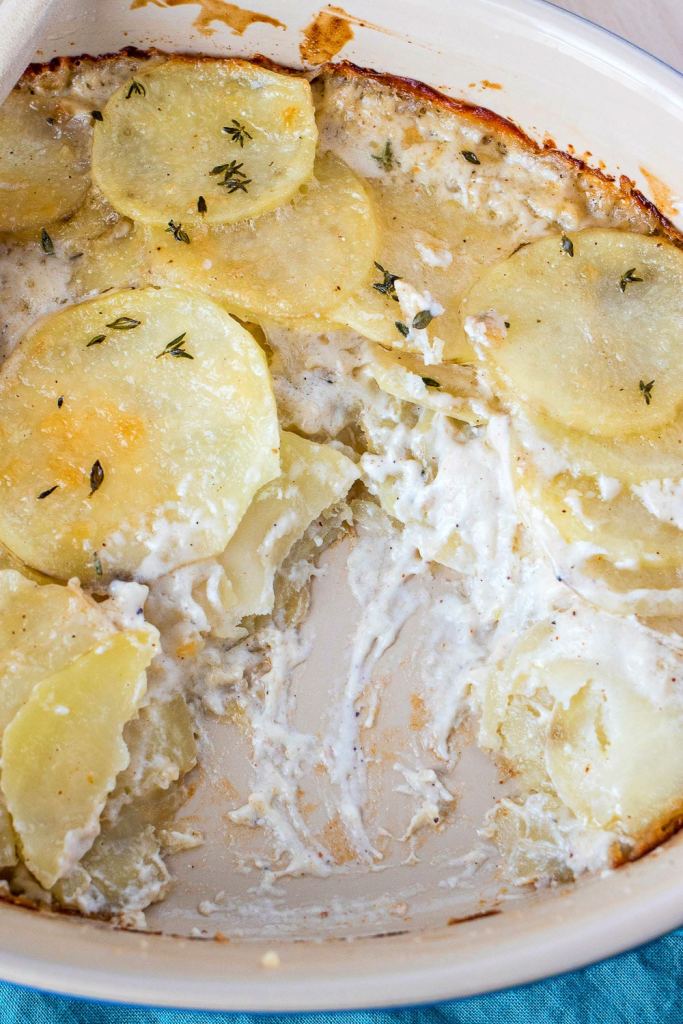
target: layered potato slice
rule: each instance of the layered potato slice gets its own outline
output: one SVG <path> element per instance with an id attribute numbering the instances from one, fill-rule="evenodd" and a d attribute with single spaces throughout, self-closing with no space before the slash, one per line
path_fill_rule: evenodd
<path id="1" fill-rule="evenodd" d="M 598 480 L 585 476 L 576 477 L 568 473 L 560 473 L 550 479 L 528 464 L 521 476 L 522 484 L 567 543 L 584 542 L 595 546 L 602 555 L 612 562 L 638 567 L 673 569 L 683 564 L 683 531 L 673 523 L 664 521 L 651 513 L 632 490 L 612 480 L 617 492 L 601 493 Z"/>
<path id="2" fill-rule="evenodd" d="M 391 352 L 379 347 L 374 347 L 368 369 L 381 390 L 395 397 L 424 407 L 458 420 L 474 424 L 482 423 L 480 392 L 477 387 L 476 372 L 472 367 L 453 364 L 426 365 L 420 357 L 411 353 Z"/>
<path id="3" fill-rule="evenodd" d="M 288 432 L 283 432 L 281 439 L 281 476 L 261 489 L 219 560 L 231 583 L 235 601 L 233 612 L 240 619 L 250 615 L 266 614 L 272 610 L 274 602 L 274 580 L 276 572 L 295 543 L 301 538 L 312 521 L 331 505 L 344 498 L 359 474 L 357 467 L 347 456 L 328 445 L 318 444 Z"/>
<path id="4" fill-rule="evenodd" d="M 2 742 L 2 790 L 20 843 L 23 860 L 42 885 L 48 888 L 69 871 L 90 847 L 99 832 L 99 817 L 118 774 L 128 764 L 128 752 L 123 739 L 123 727 L 134 715 L 145 693 L 146 671 L 156 647 L 152 631 L 121 631 L 34 686 L 32 693 L 5 730 Z"/>
<path id="5" fill-rule="evenodd" d="M 183 284 L 205 290 L 242 316 L 266 316 L 270 319 L 319 317 L 368 277 L 376 250 L 376 227 L 371 201 L 363 183 L 340 159 L 328 154 L 317 160 L 313 179 L 304 184 L 290 203 L 257 220 L 226 226 L 195 227 L 188 231 L 189 243 L 179 242 L 172 232 L 160 228 L 144 230 L 141 244 L 147 248 L 154 281 Z"/>
<path id="6" fill-rule="evenodd" d="M 317 135 L 309 82 L 302 77 L 277 73 L 244 61 L 178 57 L 140 71 L 112 95 L 103 111 L 103 120 L 95 125 L 92 177 L 116 209 L 139 222 L 162 225 L 174 222 L 232 223 L 261 215 L 287 202 L 312 174 Z"/>
<path id="7" fill-rule="evenodd" d="M 516 769 L 525 792 L 556 794 L 584 827 L 609 830 L 630 840 L 630 855 L 636 855 L 662 836 L 683 810 L 683 749 L 680 743 L 683 714 L 681 695 L 681 649 L 648 628 L 583 607 L 558 613 L 552 622 L 541 623 L 524 634 L 505 661 L 493 672 L 484 703 L 480 739 L 485 748 L 496 750 Z"/>
<path id="8" fill-rule="evenodd" d="M 646 434 L 674 421 L 683 401 L 683 348 L 679 342 L 683 313 L 683 251 L 661 238 L 611 229 L 589 229 L 566 236 L 551 236 L 525 246 L 483 274 L 462 303 L 465 326 L 498 384 L 518 400 L 569 428 L 604 437 Z"/>
<path id="9" fill-rule="evenodd" d="M 16 88 L 0 106 L 0 232 L 17 232 L 38 230 L 71 213 L 79 206 L 89 186 L 89 134 L 79 120 L 60 116 L 57 99 L 47 96 L 36 96 L 28 88 Z"/>
<path id="10" fill-rule="evenodd" d="M 427 294 L 444 309 L 427 327 L 430 337 L 439 337 L 444 343 L 443 356 L 445 360 L 469 361 L 474 359 L 474 353 L 460 321 L 459 308 L 461 299 L 487 265 L 506 256 L 511 247 L 501 239 L 501 231 L 480 215 L 473 214 L 454 201 L 441 201 L 428 189 L 413 181 L 368 179 L 366 184 L 371 193 L 377 215 L 380 240 L 377 259 L 381 269 L 375 268 L 371 277 L 336 309 L 334 316 L 338 322 L 350 327 L 368 339 L 391 348 L 405 348 L 403 337 L 395 325 L 405 321 L 392 278 L 396 277 L 420 294 Z"/>
<path id="11" fill-rule="evenodd" d="M 279 429 L 265 357 L 250 334 L 216 304 L 202 296 L 184 290 L 153 288 L 110 293 L 46 317 L 30 330 L 0 372 L 0 400 L 4 412 L 0 426 L 0 541 L 24 562 L 58 579 L 76 576 L 95 585 L 116 576 L 149 580 L 183 564 L 223 551 L 256 491 L 279 472 Z"/>

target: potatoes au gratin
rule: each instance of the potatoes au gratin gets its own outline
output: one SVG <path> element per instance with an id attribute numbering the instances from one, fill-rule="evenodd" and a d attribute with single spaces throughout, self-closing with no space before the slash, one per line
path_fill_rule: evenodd
<path id="1" fill-rule="evenodd" d="M 683 255 L 679 233 L 624 179 L 619 183 L 552 148 L 539 148 L 510 122 L 421 86 L 338 63 L 306 77 L 263 62 L 125 53 L 103 58 L 64 59 L 28 71 L 0 108 L 0 545 L 1 878 L 5 893 L 132 923 L 170 887 L 168 857 L 200 846 L 206 837 L 178 814 L 195 787 L 206 721 L 236 715 L 250 747 L 251 792 L 224 798 L 230 828 L 263 831 L 262 867 L 280 876 L 377 865 L 390 844 L 411 844 L 426 830 L 448 831 L 460 808 L 447 778 L 466 732 L 497 766 L 506 787 L 477 824 L 479 835 L 498 849 L 501 877 L 519 886 L 557 883 L 637 857 L 675 830 L 683 812 L 683 702 L 681 618 L 683 611 Z M 348 580 L 363 613 L 342 685 L 314 729 L 300 727 L 292 671 L 316 649 L 300 642 L 326 554 L 346 544 Z M 384 692 L 375 667 L 418 612 L 428 626 L 415 650 L 410 743 L 395 752 L 394 783 L 407 799 L 406 828 L 390 837 L 372 787 L 373 727 Z M 324 779 L 323 817 L 314 828 L 302 795 L 305 776 Z"/>

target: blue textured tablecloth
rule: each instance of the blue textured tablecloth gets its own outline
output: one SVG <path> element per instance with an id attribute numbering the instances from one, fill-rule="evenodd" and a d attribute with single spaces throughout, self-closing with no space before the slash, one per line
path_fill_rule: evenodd
<path id="1" fill-rule="evenodd" d="M 683 1021 L 683 928 L 651 943 L 612 959 L 560 977 L 503 992 L 420 1008 L 297 1015 L 254 1015 L 132 1008 L 49 995 L 0 982 L 0 1024 L 223 1024 L 249 1024 L 252 1020 L 257 1024 L 295 1024 L 299 1019 L 308 1024 L 429 1024 L 566 1024 L 676 1024 Z"/>

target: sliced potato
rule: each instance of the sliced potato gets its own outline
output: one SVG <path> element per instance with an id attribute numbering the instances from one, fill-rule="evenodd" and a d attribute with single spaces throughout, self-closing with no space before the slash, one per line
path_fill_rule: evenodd
<path id="1" fill-rule="evenodd" d="M 124 725 L 134 716 L 146 689 L 145 671 L 156 649 L 150 632 L 126 632 L 116 634 L 56 673 L 42 680 L 5 730 L 2 743 L 2 789 L 21 847 L 24 862 L 41 884 L 47 888 L 66 875 L 91 846 L 99 831 L 99 819 L 108 793 L 113 789 L 116 777 L 128 762 L 128 752 L 122 737 Z"/>
<path id="2" fill-rule="evenodd" d="M 601 497 L 598 481 L 587 476 L 575 477 L 568 473 L 562 473 L 550 479 L 528 466 L 522 476 L 523 485 L 566 542 L 589 542 L 599 548 L 606 558 L 616 564 L 622 563 L 633 568 L 640 566 L 671 568 L 683 565 L 683 532 L 674 525 L 657 518 L 649 512 L 641 501 L 629 488 L 622 486 L 616 495 L 605 498 Z"/>
<path id="3" fill-rule="evenodd" d="M 56 116 L 56 102 L 48 97 L 37 97 L 25 88 L 16 88 L 0 107 L 0 231 L 14 232 L 44 227 L 74 211 L 83 199 L 89 184 L 86 132 L 75 120 L 70 123 Z"/>
<path id="4" fill-rule="evenodd" d="M 314 443 L 291 433 L 283 432 L 281 439 L 282 474 L 260 490 L 226 549 L 219 559 L 232 586 L 234 602 L 231 614 L 236 622 L 246 616 L 269 613 L 273 607 L 275 573 L 295 543 L 300 539 L 311 522 L 325 509 L 345 496 L 358 475 L 358 469 L 350 459 L 330 446 Z"/>
<path id="5" fill-rule="evenodd" d="M 444 414 L 455 419 L 473 424 L 483 422 L 480 410 L 481 396 L 477 388 L 476 371 L 470 367 L 453 364 L 428 366 L 417 356 L 411 353 L 390 352 L 378 347 L 373 351 L 369 369 L 381 390 L 398 398 Z"/>
<path id="6" fill-rule="evenodd" d="M 683 251 L 663 239 L 612 229 L 589 229 L 572 235 L 564 244 L 558 235 L 525 246 L 483 275 L 467 296 L 462 309 L 469 329 L 479 340 L 479 353 L 502 384 L 517 398 L 568 427 L 606 437 L 650 432 L 674 420 L 683 399 L 683 346 L 679 343 L 683 316 Z M 491 310 L 501 321 L 492 323 Z"/>
<path id="7" fill-rule="evenodd" d="M 95 125 L 92 174 L 95 181 L 116 209 L 137 221 L 152 224 L 205 220 L 210 223 L 231 223 L 261 215 L 285 203 L 312 174 L 317 135 L 309 82 L 302 77 L 277 73 L 241 60 L 178 57 L 140 71 L 112 95 L 103 111 L 103 120 Z M 204 197 L 206 210 L 200 213 L 199 197 Z"/>
<path id="8" fill-rule="evenodd" d="M 462 297 L 487 265 L 506 256 L 513 246 L 501 240 L 501 231 L 484 214 L 467 211 L 456 201 L 442 201 L 426 188 L 410 180 L 368 179 L 366 183 L 373 199 L 379 226 L 379 243 L 377 260 L 388 274 L 397 276 L 421 293 L 427 293 L 445 309 L 429 326 L 429 334 L 444 340 L 444 359 L 465 361 L 474 359 L 474 353 L 460 321 L 459 307 Z M 399 347 L 403 341 L 395 323 L 405 319 L 391 289 L 388 294 L 375 288 L 376 283 L 384 287 L 385 275 L 375 268 L 372 275 L 334 312 L 338 322 L 350 327 L 368 339 L 390 347 Z"/>
<path id="9" fill-rule="evenodd" d="M 278 318 L 303 317 L 322 314 L 351 292 L 369 275 L 376 249 L 376 230 L 371 203 L 363 182 L 337 158 L 329 154 L 317 159 L 314 179 L 304 185 L 292 201 L 266 217 L 230 226 L 195 227 L 189 232 L 190 244 L 179 242 L 170 231 L 157 228 L 144 232 L 154 279 L 162 283 L 185 284 L 207 291 L 243 316 Z"/>
<path id="10" fill-rule="evenodd" d="M 45 677 L 60 671 L 86 652 L 109 639 L 114 632 L 114 626 L 104 610 L 75 585 L 63 586 L 52 584 L 41 586 L 12 570 L 0 571 L 0 735 L 29 697 L 35 685 Z"/>
<path id="11" fill-rule="evenodd" d="M 18 861 L 16 849 L 16 838 L 9 813 L 5 805 L 4 801 L 0 800 L 0 869 L 16 865 Z"/>
<path id="12" fill-rule="evenodd" d="M 531 417 L 532 426 L 540 444 L 562 454 L 574 471 L 596 476 L 603 474 L 629 484 L 637 484 L 647 480 L 680 478 L 683 467 L 683 411 L 672 422 L 655 429 L 651 434 L 631 434 L 621 437 L 617 441 L 570 429 L 543 415 Z"/>
<path id="13" fill-rule="evenodd" d="M 683 811 L 683 745 L 681 741 L 683 710 L 660 706 L 624 685 L 623 679 L 601 673 L 597 679 L 588 678 L 566 707 L 558 703 L 553 714 L 546 754 L 548 769 L 554 786 L 562 800 L 588 824 L 604 828 L 618 827 L 629 835 L 642 837 L 647 843 L 647 834 L 660 823 L 665 823 Z"/>
<path id="14" fill-rule="evenodd" d="M 26 336 L 0 372 L 0 402 L 4 411 L 0 425 L 0 540 L 24 562 L 62 580 L 76 575 L 95 584 L 117 575 L 151 579 L 173 568 L 223 551 L 256 491 L 279 472 L 277 418 L 265 357 L 249 333 L 217 305 L 203 296 L 180 290 L 153 288 L 110 293 L 44 318 Z"/>

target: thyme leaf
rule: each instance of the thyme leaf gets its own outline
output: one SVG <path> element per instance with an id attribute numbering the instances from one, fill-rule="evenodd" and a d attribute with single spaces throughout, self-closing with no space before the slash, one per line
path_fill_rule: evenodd
<path id="1" fill-rule="evenodd" d="M 573 258 L 574 255 L 574 248 L 572 240 L 567 236 L 564 233 L 561 238 L 561 251 Z"/>
<path id="2" fill-rule="evenodd" d="M 93 558 L 95 572 L 97 576 L 102 576 L 103 572 L 101 561 L 97 552 L 95 552 Z"/>
<path id="3" fill-rule="evenodd" d="M 187 232 L 182 227 L 181 223 L 176 224 L 173 220 L 170 220 L 165 231 L 170 232 L 177 241 L 189 244 L 190 242 L 190 238 Z"/>
<path id="4" fill-rule="evenodd" d="M 383 276 L 383 280 L 379 282 L 373 283 L 373 288 L 382 294 L 398 302 L 398 296 L 395 287 L 395 282 L 400 279 L 398 275 L 390 274 L 382 265 L 375 261 L 374 265 Z"/>
<path id="5" fill-rule="evenodd" d="M 252 135 L 247 131 L 246 127 L 237 120 L 233 118 L 231 121 L 231 126 L 224 126 L 222 129 L 223 133 L 227 134 L 233 142 L 239 144 L 242 149 L 244 147 L 245 138 L 252 140 Z"/>
<path id="6" fill-rule="evenodd" d="M 428 387 L 437 388 L 441 388 L 441 383 L 432 378 L 428 377 L 421 377 L 423 383 Z"/>
<path id="7" fill-rule="evenodd" d="M 394 167 L 395 159 L 391 141 L 387 140 L 382 150 L 377 154 L 371 154 L 372 157 L 384 171 L 389 171 Z"/>
<path id="8" fill-rule="evenodd" d="M 61 409 L 63 405 L 64 401 L 64 397 L 63 396 L 59 396 L 57 400 L 57 407 Z"/>
<path id="9" fill-rule="evenodd" d="M 106 324 L 107 327 L 118 330 L 130 330 L 135 328 L 141 324 L 141 321 L 127 316 L 120 316 L 110 323 Z"/>
<path id="10" fill-rule="evenodd" d="M 644 399 L 645 403 L 649 406 L 652 400 L 652 390 L 655 383 L 654 379 L 647 383 L 646 383 L 641 379 L 639 382 L 639 389 Z"/>
<path id="11" fill-rule="evenodd" d="M 642 282 L 643 278 L 635 276 L 636 267 L 627 270 L 620 279 L 619 286 L 622 293 L 625 292 L 627 285 L 631 283 Z"/>
<path id="12" fill-rule="evenodd" d="M 105 472 L 99 459 L 94 462 L 90 471 L 90 486 L 91 488 L 89 496 L 90 497 L 100 488 L 104 480 Z"/>
<path id="13" fill-rule="evenodd" d="M 396 320 L 395 325 L 400 334 L 404 337 L 408 337 L 409 333 L 409 327 L 404 323 Z"/>
<path id="14" fill-rule="evenodd" d="M 156 357 L 158 359 L 166 355 L 177 358 L 186 358 L 193 359 L 194 357 L 188 352 L 184 348 L 186 332 L 184 332 L 170 341 L 165 347 Z"/>
<path id="15" fill-rule="evenodd" d="M 99 110 L 94 110 L 90 112 L 93 120 L 101 122 L 104 120 L 102 112 Z"/>
<path id="16" fill-rule="evenodd" d="M 40 243 L 44 253 L 48 255 L 54 255 L 55 251 L 53 241 L 45 228 L 41 228 Z"/>
<path id="17" fill-rule="evenodd" d="M 197 202 L 197 208 L 199 213 L 203 214 L 207 212 L 207 204 L 205 199 L 203 195 L 199 195 Z"/>
<path id="18" fill-rule="evenodd" d="M 106 334 L 101 334 L 94 337 L 87 343 L 86 347 L 91 347 L 100 344 L 106 340 Z"/>
<path id="19" fill-rule="evenodd" d="M 425 329 L 430 324 L 434 317 L 429 310 L 426 309 L 418 312 L 415 316 L 412 322 L 412 327 L 419 330 Z"/>
<path id="20" fill-rule="evenodd" d="M 57 484 L 43 491 L 37 496 L 37 500 L 42 500 L 48 497 L 58 489 L 59 485 Z"/>
<path id="21" fill-rule="evenodd" d="M 229 194 L 239 191 L 248 192 L 248 186 L 253 182 L 242 169 L 244 163 L 234 160 L 229 163 L 217 165 L 209 172 L 212 175 L 224 175 L 223 180 L 218 182 L 218 185 L 226 188 Z"/>
<path id="22" fill-rule="evenodd" d="M 125 99 L 131 98 L 131 96 L 136 95 L 146 96 L 146 89 L 144 85 L 137 80 L 133 80 L 130 85 L 127 91 Z"/>
<path id="23" fill-rule="evenodd" d="M 462 150 L 461 153 L 465 160 L 470 163 L 474 165 L 480 165 L 480 161 L 477 155 L 473 151 Z"/>

